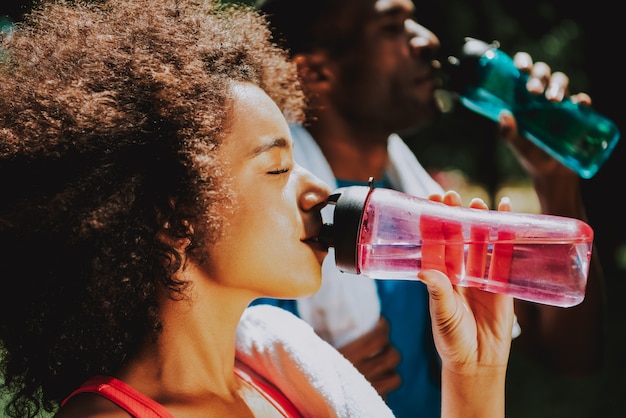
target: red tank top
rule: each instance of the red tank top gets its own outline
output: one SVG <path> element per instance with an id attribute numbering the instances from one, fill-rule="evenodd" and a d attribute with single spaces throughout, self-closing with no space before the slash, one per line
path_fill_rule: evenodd
<path id="1" fill-rule="evenodd" d="M 96 393 L 112 401 L 136 418 L 175 418 L 168 410 L 159 403 L 137 391 L 127 384 L 113 377 L 99 375 L 90 378 L 63 400 L 62 406 L 66 404 L 71 398 L 80 393 Z M 302 416 L 294 405 L 273 385 L 249 367 L 243 363 L 236 361 L 235 368 L 235 374 L 254 388 L 263 396 L 286 418 L 301 418 Z"/>

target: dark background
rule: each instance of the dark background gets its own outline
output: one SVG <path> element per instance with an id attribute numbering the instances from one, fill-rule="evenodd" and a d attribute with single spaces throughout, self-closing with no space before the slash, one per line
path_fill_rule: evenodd
<path id="1" fill-rule="evenodd" d="M 442 43 L 442 57 L 455 54 L 467 35 L 487 41 L 498 40 L 504 52 L 528 51 L 534 59 L 547 62 L 553 70 L 563 71 L 571 77 L 571 93 L 583 91 L 591 95 L 594 108 L 615 121 L 622 132 L 626 132 L 624 111 L 623 36 L 624 21 L 615 1 L 601 0 L 590 2 L 573 2 L 562 0 L 528 0 L 523 2 L 506 0 L 415 0 L 418 21 L 436 34 Z M 607 300 L 606 365 L 602 372 L 588 379 L 561 379 L 534 366 L 516 353 L 512 353 L 507 382 L 507 418 L 532 418 L 609 418 L 626 416 L 626 380 L 623 375 L 626 370 L 626 338 L 624 334 L 626 315 L 624 299 L 626 268 L 626 212 L 622 203 L 626 164 L 626 144 L 622 139 L 608 161 L 592 179 L 581 181 L 590 224 L 595 230 L 595 242 L 605 271 Z M 433 170 L 459 169 L 473 182 L 494 193 L 503 183 L 525 181 L 525 176 L 506 146 L 496 142 L 494 124 L 458 107 L 439 123 L 422 132 L 404 137 L 427 168 Z M 4 0 L 0 6 L 0 14 L 15 22 L 32 6 L 34 1 Z M 249 4 L 252 0 L 240 0 Z"/>
<path id="2" fill-rule="evenodd" d="M 624 36 L 619 28 L 625 24 L 614 3 L 604 0 L 582 3 L 559 0 L 532 0 L 523 2 L 503 0 L 441 0 L 428 2 L 415 0 L 419 22 L 438 35 L 446 55 L 456 52 L 465 35 L 489 41 L 498 39 L 504 52 L 528 51 L 534 59 L 548 62 L 554 70 L 563 71 L 571 77 L 571 93 L 583 91 L 591 95 L 594 108 L 615 121 L 622 133 L 626 132 L 623 98 L 625 92 L 623 70 L 620 64 Z M 608 161 L 592 179 L 581 181 L 590 224 L 595 230 L 595 241 L 606 276 L 607 316 L 605 369 L 589 379 L 570 379 L 558 378 L 538 368 L 516 353 L 512 352 L 507 381 L 507 418 L 579 417 L 583 418 L 626 417 L 626 360 L 626 341 L 624 335 L 626 316 L 626 306 L 624 302 L 626 269 L 626 211 L 622 204 L 626 165 L 626 140 L 622 139 Z M 525 177 L 508 149 L 493 141 L 493 126 L 461 108 L 446 121 L 411 138 L 422 163 L 428 167 L 458 167 L 489 190 L 496 190 L 499 184 Z M 445 149 L 460 150 L 453 154 Z"/>

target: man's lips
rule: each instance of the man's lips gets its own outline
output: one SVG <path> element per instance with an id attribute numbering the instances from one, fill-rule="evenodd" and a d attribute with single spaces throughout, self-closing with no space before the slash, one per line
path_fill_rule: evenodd
<path id="1" fill-rule="evenodd" d="M 434 72 L 427 72 L 429 73 L 414 78 L 414 82 L 418 85 L 431 84 L 435 87 L 439 87 L 441 83 L 441 80 L 437 77 L 436 76 Z"/>
<path id="2" fill-rule="evenodd" d="M 435 83 L 439 87 L 441 81 L 437 74 L 441 66 L 440 62 L 434 59 L 427 68 L 423 68 L 424 71 L 419 72 L 419 74 L 414 77 L 414 81 L 416 84 L 429 83 Z"/>

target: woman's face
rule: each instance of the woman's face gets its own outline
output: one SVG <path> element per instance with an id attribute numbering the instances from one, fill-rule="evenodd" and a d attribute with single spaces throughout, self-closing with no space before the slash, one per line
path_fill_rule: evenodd
<path id="1" fill-rule="evenodd" d="M 211 249 L 209 268 L 211 278 L 227 286 L 248 289 L 261 296 L 288 298 L 307 296 L 317 291 L 321 283 L 321 264 L 328 250 L 316 241 L 322 223 L 320 209 L 324 206 L 330 191 L 320 180 L 294 162 L 292 152 L 292 140 L 287 123 L 278 107 L 263 90 L 251 84 L 235 83 L 233 87 L 234 102 L 231 129 L 219 151 L 221 159 L 227 165 L 234 197 L 233 208 L 224 214 L 226 224 L 219 240 Z"/>

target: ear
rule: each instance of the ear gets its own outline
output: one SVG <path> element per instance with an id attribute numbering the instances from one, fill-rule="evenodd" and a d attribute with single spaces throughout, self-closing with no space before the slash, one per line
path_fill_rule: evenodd
<path id="1" fill-rule="evenodd" d="M 157 239 L 164 245 L 180 253 L 180 254 L 184 254 L 189 247 L 191 246 L 192 242 L 191 238 L 185 237 L 176 236 L 173 232 L 170 225 L 167 223 L 162 226 L 162 228 L 156 234 Z M 193 231 L 192 226 L 189 230 Z"/>
<path id="2" fill-rule="evenodd" d="M 157 222 L 161 227 L 157 232 L 156 237 L 162 244 L 182 254 L 184 254 L 187 248 L 191 245 L 192 241 L 190 237 L 193 237 L 194 229 L 190 222 L 185 219 L 172 223 L 171 218 L 171 214 L 175 212 L 176 207 L 176 203 L 174 199 L 169 199 L 169 210 L 167 214 L 162 211 L 157 209 L 156 218 L 157 216 Z"/>
<path id="3" fill-rule="evenodd" d="M 316 52 L 295 55 L 293 59 L 297 66 L 298 72 L 304 88 L 308 91 L 318 93 L 327 90 L 330 84 L 334 79 L 334 73 L 330 62 L 326 53 L 320 51 Z"/>

